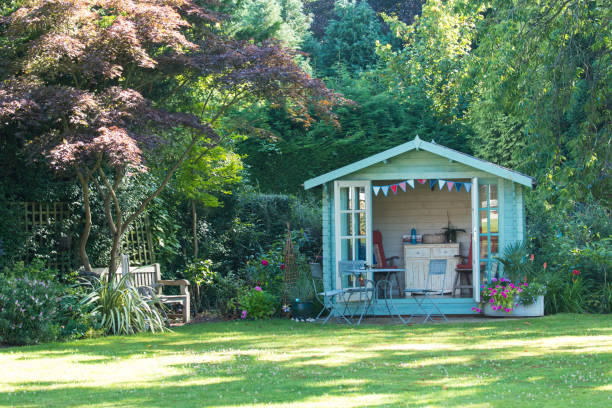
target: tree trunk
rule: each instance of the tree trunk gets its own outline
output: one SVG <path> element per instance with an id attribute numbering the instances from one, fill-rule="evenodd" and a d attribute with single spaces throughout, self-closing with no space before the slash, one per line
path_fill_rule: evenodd
<path id="1" fill-rule="evenodd" d="M 89 196 L 89 188 L 88 181 L 78 169 L 77 174 L 80 182 L 83 195 L 83 201 L 85 216 L 85 222 L 79 243 L 79 253 L 81 261 L 86 272 L 92 272 L 92 270 L 86 250 L 86 246 L 91 229 L 92 224 L 91 211 Z"/>
<path id="2" fill-rule="evenodd" d="M 118 231 L 113 234 L 113 240 L 110 257 L 109 265 L 108 282 L 112 282 L 114 278 L 117 268 L 119 265 L 120 252 L 119 254 L 120 248 L 121 238 L 123 234 L 119 228 Z"/>
<path id="3" fill-rule="evenodd" d="M 193 245 L 193 257 L 195 261 L 198 258 L 199 252 L 197 234 L 197 215 L 195 201 L 194 199 L 191 200 L 192 210 L 192 223 Z"/>

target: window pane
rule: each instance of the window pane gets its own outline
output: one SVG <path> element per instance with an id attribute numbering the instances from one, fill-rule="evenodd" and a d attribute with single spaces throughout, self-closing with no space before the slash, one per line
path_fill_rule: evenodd
<path id="1" fill-rule="evenodd" d="M 482 209 L 479 213 L 480 223 L 479 221 L 480 228 L 480 232 L 481 234 L 489 232 L 488 227 L 487 211 Z"/>
<path id="2" fill-rule="evenodd" d="M 357 190 L 358 198 L 358 202 L 359 204 L 358 209 L 364 210 L 365 208 L 366 210 L 365 197 L 365 188 L 363 187 L 358 187 Z"/>
<path id="3" fill-rule="evenodd" d="M 364 213 L 356 213 L 355 216 L 355 225 L 357 229 L 357 235 L 366 235 L 366 214 Z"/>
<path id="4" fill-rule="evenodd" d="M 350 189 L 347 187 L 341 187 L 340 190 L 340 209 L 342 210 L 346 210 L 350 209 L 350 196 L 349 198 Z"/>
<path id="5" fill-rule="evenodd" d="M 479 204 L 480 208 L 485 208 L 487 207 L 488 195 L 488 190 L 489 186 L 487 185 L 483 185 L 479 186 Z"/>
<path id="6" fill-rule="evenodd" d="M 497 207 L 498 205 L 498 189 L 496 184 L 491 184 L 490 186 L 489 184 L 490 196 L 490 206 L 493 207 Z"/>
<path id="7" fill-rule="evenodd" d="M 481 236 L 480 239 L 480 258 L 483 259 L 488 259 L 489 255 L 488 250 L 488 237 L 486 236 Z"/>
<path id="8" fill-rule="evenodd" d="M 340 222 L 341 226 L 340 229 L 340 233 L 342 236 L 346 236 L 353 235 L 354 229 L 353 218 L 353 214 L 351 213 L 343 213 L 341 214 L 340 215 Z"/>
<path id="9" fill-rule="evenodd" d="M 357 259 L 360 260 L 366 260 L 366 240 L 365 238 L 361 238 L 356 240 L 357 242 Z"/>
<path id="10" fill-rule="evenodd" d="M 354 260 L 353 255 L 353 240 L 351 239 L 341 239 L 341 260 Z"/>
<path id="11" fill-rule="evenodd" d="M 498 210 L 490 210 L 490 232 L 493 233 L 499 233 L 498 214 Z"/>
<path id="12" fill-rule="evenodd" d="M 491 236 L 491 257 L 497 256 L 499 252 L 499 236 Z"/>

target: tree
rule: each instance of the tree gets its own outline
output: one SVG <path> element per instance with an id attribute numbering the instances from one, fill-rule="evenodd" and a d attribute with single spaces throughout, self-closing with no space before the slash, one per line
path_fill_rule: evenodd
<path id="1" fill-rule="evenodd" d="M 211 126 L 232 106 L 242 101 L 265 99 L 284 106 L 305 124 L 313 122 L 309 107 L 333 121 L 329 107 L 341 101 L 341 97 L 304 73 L 294 62 L 295 53 L 270 40 L 257 45 L 224 37 L 217 28 L 222 21 L 221 13 L 189 0 L 30 0 L 3 20 L 2 34 L 11 40 L 3 43 L 2 71 L 6 75 L 0 87 L 0 121 L 4 131 L 19 135 L 34 159 L 45 160 L 54 170 L 73 174 L 80 183 L 85 214 L 84 228 L 80 241 L 80 256 L 86 270 L 91 270 L 86 250 L 87 239 L 91 228 L 90 185 L 95 184 L 104 202 L 106 218 L 113 241 L 109 262 L 110 280 L 117 267 L 120 241 L 127 228 L 163 190 L 182 163 L 189 158 L 193 149 L 214 149 L 222 140 Z M 116 196 L 124 181 L 146 171 L 160 149 L 169 144 L 179 146 L 175 159 L 169 164 L 156 188 L 149 192 L 130 214 L 125 214 Z M 172 111 L 166 102 L 179 92 L 190 86 L 198 89 L 205 88 L 199 111 Z"/>
<path id="2" fill-rule="evenodd" d="M 385 44 L 392 39 L 383 32 L 383 27 L 375 13 L 366 1 L 357 2 L 347 1 L 336 2 L 335 10 L 336 18 L 330 21 L 321 40 L 320 44 L 311 44 L 305 49 L 312 54 L 317 71 L 328 75 L 334 72 L 334 67 L 338 64 L 346 66 L 351 72 L 363 70 L 374 65 L 377 60 L 376 49 L 377 41 Z"/>
<path id="3" fill-rule="evenodd" d="M 236 38 L 251 39 L 258 43 L 271 38 L 275 38 L 290 47 L 299 48 L 307 35 L 309 27 L 312 21 L 312 16 L 304 12 L 304 6 L 301 0 L 244 0 L 233 14 L 229 28 Z"/>

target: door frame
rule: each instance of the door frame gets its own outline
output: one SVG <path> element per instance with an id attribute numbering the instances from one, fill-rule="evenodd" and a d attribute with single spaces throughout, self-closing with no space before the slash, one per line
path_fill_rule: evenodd
<path id="1" fill-rule="evenodd" d="M 472 178 L 471 195 L 472 223 L 472 273 L 473 295 L 474 302 L 480 303 L 480 247 L 479 218 L 479 207 L 478 196 L 479 192 L 478 177 Z"/>

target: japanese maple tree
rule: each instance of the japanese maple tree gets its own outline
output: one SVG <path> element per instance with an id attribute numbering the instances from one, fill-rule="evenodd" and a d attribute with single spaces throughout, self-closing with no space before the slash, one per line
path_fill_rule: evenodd
<path id="1" fill-rule="evenodd" d="M 78 248 L 85 270 L 92 271 L 85 246 L 92 226 L 90 200 L 92 192 L 101 195 L 110 232 L 113 238 L 109 264 L 110 278 L 117 267 L 121 238 L 131 223 L 144 212 L 151 201 L 162 191 L 193 149 L 212 149 L 221 142 L 212 125 L 234 105 L 245 100 L 264 100 L 285 106 L 307 125 L 314 119 L 308 113 L 313 110 L 333 121 L 331 107 L 343 99 L 303 71 L 295 63 L 296 52 L 270 40 L 259 44 L 231 39 L 223 34 L 222 4 L 213 1 L 175 0 L 25 0 L 23 6 L 0 21 L 2 36 L 10 40 L 3 42 L 0 72 L 3 80 L 0 86 L 0 125 L 2 130 L 19 136 L 33 159 L 44 160 L 56 171 L 74 175 L 80 184 L 84 209 L 84 227 Z M 155 152 L 170 143 L 178 151 L 156 188 L 152 191 L 127 215 L 116 195 L 126 179 L 147 171 Z M 199 102 L 182 105 L 167 103 L 187 88 L 198 90 Z"/>

